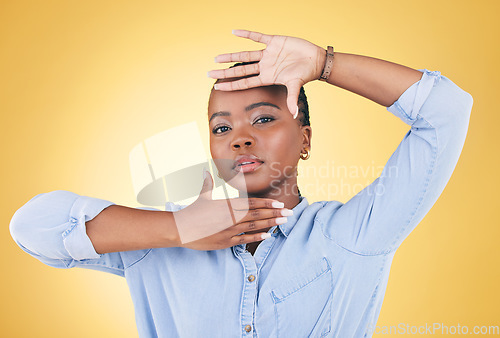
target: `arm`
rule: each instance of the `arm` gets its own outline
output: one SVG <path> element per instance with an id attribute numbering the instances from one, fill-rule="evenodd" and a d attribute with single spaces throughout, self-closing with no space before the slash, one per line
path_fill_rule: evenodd
<path id="1" fill-rule="evenodd" d="M 348 250 L 367 255 L 386 253 L 395 250 L 403 240 L 422 219 L 436 201 L 451 176 L 465 141 L 473 101 L 471 96 L 438 72 L 420 71 L 386 61 L 364 56 L 336 52 L 334 59 L 332 71 L 327 82 L 366 97 L 386 107 L 389 111 L 411 127 L 385 166 L 380 177 L 342 206 L 337 201 L 328 202 L 318 214 L 317 220 L 322 224 L 324 235 Z M 322 48 L 300 38 L 265 34 L 237 29 L 233 34 L 268 45 L 264 50 L 223 54 L 216 56 L 216 62 L 259 61 L 255 63 L 222 70 L 209 71 L 208 75 L 214 78 L 234 78 L 240 76 L 253 76 L 220 83 L 216 89 L 228 91 L 275 84 L 285 85 L 288 90 L 287 103 L 291 114 L 297 111 L 297 101 L 301 85 L 320 78 L 327 52 Z"/>
<path id="2" fill-rule="evenodd" d="M 124 251 L 147 249 L 155 247 L 167 247 L 178 246 L 178 235 L 173 218 L 173 212 L 165 212 L 152 208 L 144 208 L 136 209 L 117 205 L 112 202 L 101 199 L 79 195 L 69 191 L 58 190 L 35 196 L 15 212 L 10 223 L 10 233 L 15 242 L 27 253 L 47 265 L 58 268 L 80 267 L 103 271 L 123 276 L 127 261 L 140 258 L 148 252 L 138 252 L 125 260 L 123 256 Z"/>
<path id="3" fill-rule="evenodd" d="M 112 205 L 105 209 L 94 218 L 86 223 L 86 232 L 92 243 L 97 253 L 103 253 L 124 251 L 139 250 L 149 248 L 172 247 L 179 246 L 177 227 L 175 223 L 173 212 L 154 210 L 137 209 L 124 206 Z"/>
<path id="4" fill-rule="evenodd" d="M 173 204 L 172 211 L 162 211 L 151 208 L 132 208 L 116 205 L 110 201 L 84 196 L 61 190 L 37 195 L 15 212 L 10 224 L 10 232 L 14 240 L 23 250 L 46 264 L 54 267 L 65 268 L 77 266 L 109 271 L 122 275 L 124 268 L 121 253 L 127 251 L 180 246 L 200 250 L 212 250 L 226 248 L 241 243 L 247 243 L 262 240 L 261 233 L 241 234 L 250 230 L 254 231 L 275 225 L 281 217 L 283 205 L 272 200 L 262 199 L 212 200 L 211 196 L 213 184 L 209 174 L 205 179 L 200 197 L 192 204 L 185 208 Z M 178 228 L 185 236 L 189 235 L 190 241 L 182 242 Z M 228 205 L 233 206 L 232 213 L 237 220 L 233 219 L 229 213 Z M 254 212 L 248 213 L 248 205 Z"/>
<path id="5" fill-rule="evenodd" d="M 294 37 L 275 35 L 269 35 L 243 30 L 234 30 L 235 35 L 268 45 L 264 50 L 224 54 L 219 55 L 215 58 L 216 62 L 238 62 L 259 61 L 257 63 L 226 69 L 209 71 L 207 76 L 218 79 L 241 77 L 245 78 L 216 84 L 214 88 L 218 90 L 229 91 L 276 84 L 286 85 L 288 93 L 287 102 L 290 112 L 293 116 L 297 109 L 298 96 L 301 86 L 311 81 L 317 80 L 322 74 L 326 58 L 326 50 L 308 41 Z M 366 56 L 335 52 L 333 66 L 327 82 L 368 98 L 384 106 L 389 106 L 412 84 L 419 80 L 422 75 L 417 70 L 390 62 Z"/>
<path id="6" fill-rule="evenodd" d="M 327 82 L 331 84 L 365 97 L 375 102 L 387 107 L 393 104 L 402 94 L 408 88 L 422 77 L 422 73 L 417 70 L 401 65 L 383 60 L 366 56 L 334 52 L 334 58 L 333 67 Z M 324 54 L 321 59 L 323 64 L 326 57 Z"/>
<path id="7" fill-rule="evenodd" d="M 347 249 L 362 254 L 380 254 L 395 250 L 430 210 L 447 184 L 458 161 L 466 136 L 473 101 L 471 96 L 438 72 L 421 70 L 422 78 L 411 86 L 387 109 L 411 127 L 384 167 L 382 173 L 376 180 L 339 208 L 336 204 L 330 203 L 325 207 L 320 218 L 326 236 Z M 371 93 L 380 100 L 384 100 L 383 95 L 377 96 Z M 393 99 L 388 95 L 385 102 Z M 365 89 L 364 93 L 369 93 L 370 89 Z"/>
<path id="8" fill-rule="evenodd" d="M 279 222 L 283 222 L 282 211 L 283 203 L 267 199 L 251 198 L 247 199 L 243 198 L 224 200 L 212 200 L 213 181 L 209 173 L 204 178 L 203 185 L 200 195 L 196 201 L 184 208 L 178 206 L 174 212 L 163 212 L 156 210 L 142 210 L 121 206 L 112 205 L 104 210 L 96 217 L 86 223 L 87 233 L 98 252 L 110 252 L 136 250 L 150 248 L 181 247 L 199 250 L 213 250 L 227 248 L 237 244 L 263 240 L 261 235 L 270 236 L 264 232 Z M 248 214 L 249 209 L 254 211 Z"/>
<path id="9" fill-rule="evenodd" d="M 122 276 L 124 275 L 124 264 L 120 253 L 101 254 L 97 253 L 86 233 L 85 224 L 96 217 L 103 210 L 114 204 L 110 201 L 78 195 L 68 191 L 59 190 L 37 195 L 30 200 L 14 213 L 10 223 L 10 233 L 15 242 L 26 252 L 49 266 L 60 268 L 71 268 L 76 266 L 109 272 Z"/>

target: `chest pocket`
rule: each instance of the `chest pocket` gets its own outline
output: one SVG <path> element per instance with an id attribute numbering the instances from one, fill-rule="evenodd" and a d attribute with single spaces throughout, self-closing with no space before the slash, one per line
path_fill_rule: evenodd
<path id="1" fill-rule="evenodd" d="M 271 296 L 273 300 L 277 331 L 278 337 L 324 337 L 331 331 L 333 279 L 331 266 L 324 256 L 322 259 L 299 271 L 296 276 L 286 281 L 281 285 L 271 291 Z"/>

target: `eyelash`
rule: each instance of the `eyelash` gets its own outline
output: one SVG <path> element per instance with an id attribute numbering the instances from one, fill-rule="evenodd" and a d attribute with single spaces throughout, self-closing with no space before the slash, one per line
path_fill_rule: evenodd
<path id="1" fill-rule="evenodd" d="M 273 117 L 267 116 L 261 116 L 263 117 L 259 117 L 255 122 L 256 123 L 261 120 L 264 119 L 268 119 L 269 121 L 267 122 L 263 122 L 262 124 L 271 122 L 275 120 Z M 221 128 L 229 128 L 229 127 L 224 125 L 220 126 L 218 125 L 214 127 L 212 131 L 213 134 L 220 134 L 224 132 L 218 133 L 217 131 Z M 260 124 L 262 123 L 258 123 Z"/>

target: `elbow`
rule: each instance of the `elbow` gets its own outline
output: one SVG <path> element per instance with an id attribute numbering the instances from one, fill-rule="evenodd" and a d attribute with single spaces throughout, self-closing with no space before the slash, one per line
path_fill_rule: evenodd
<path id="1" fill-rule="evenodd" d="M 47 193 L 43 193 L 37 195 L 32 198 L 16 211 L 12 217 L 9 225 L 9 229 L 11 236 L 16 243 L 24 250 L 26 249 L 29 236 L 33 229 L 34 225 L 33 217 L 34 213 L 32 209 L 34 203 L 33 201 L 41 197 Z"/>
<path id="2" fill-rule="evenodd" d="M 460 99 L 461 105 L 461 111 L 464 116 L 465 116 L 467 123 L 468 124 L 470 117 L 474 100 L 471 94 L 465 91 L 461 90 L 462 91 Z"/>
<path id="3" fill-rule="evenodd" d="M 461 136 L 463 143 L 465 139 L 468 130 L 473 102 L 473 98 L 471 94 L 459 88 L 460 92 L 456 97 L 455 105 L 454 106 L 456 113 L 456 130 L 457 134 Z"/>
<path id="4" fill-rule="evenodd" d="M 455 96 L 455 102 L 454 100 L 452 111 L 454 111 L 455 115 L 452 121 L 454 121 L 454 131 L 451 137 L 455 137 L 459 139 L 460 144 L 463 146 L 468 131 L 473 102 L 472 95 L 465 91 L 459 88 L 460 92 Z"/>
<path id="5" fill-rule="evenodd" d="M 453 119 L 459 123 L 463 125 L 468 126 L 473 104 L 473 99 L 472 95 L 461 88 L 447 78 L 445 78 L 449 92 L 449 96 L 448 100 L 449 104 L 448 108 L 449 112 L 453 114 Z"/>
<path id="6" fill-rule="evenodd" d="M 431 105 L 436 105 L 436 107 L 440 107 L 439 111 L 439 115 L 435 116 L 431 123 L 438 129 L 442 147 L 450 141 L 463 144 L 467 133 L 473 104 L 473 99 L 472 95 L 461 88 L 446 77 L 442 76 L 439 84 L 435 89 L 434 95 L 430 96 Z"/>
<path id="7" fill-rule="evenodd" d="M 9 230 L 12 238 L 24 251 L 32 255 L 38 255 L 45 250 L 41 247 L 47 247 L 46 249 L 52 250 L 60 239 L 53 236 L 63 231 L 64 225 L 67 221 L 69 211 L 77 195 L 68 191 L 59 190 L 46 193 L 39 194 L 33 197 L 16 211 L 11 219 L 9 226 Z"/>

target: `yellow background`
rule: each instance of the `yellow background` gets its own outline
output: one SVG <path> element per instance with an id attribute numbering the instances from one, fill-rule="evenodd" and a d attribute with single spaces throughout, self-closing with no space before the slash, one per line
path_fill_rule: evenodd
<path id="1" fill-rule="evenodd" d="M 206 110 L 209 91 L 213 82 L 205 76 L 208 70 L 223 67 L 213 62 L 213 57 L 221 53 L 260 49 L 265 46 L 231 35 L 231 29 L 248 29 L 266 33 L 301 37 L 321 46 L 333 45 L 337 51 L 372 56 L 420 69 L 438 70 L 474 97 L 474 103 L 466 142 L 455 172 L 437 203 L 401 247 L 395 257 L 378 325 L 441 323 L 448 325 L 500 325 L 500 261 L 498 207 L 499 172 L 498 109 L 499 9 L 495 1 L 209 1 L 13 1 L 0 1 L 0 85 L 2 189 L 0 221 L 1 279 L 1 315 L 0 336 L 12 337 L 137 337 L 132 303 L 125 280 L 112 274 L 82 269 L 63 270 L 46 266 L 22 251 L 10 237 L 8 226 L 14 212 L 36 194 L 60 189 L 113 201 L 118 204 L 136 206 L 129 172 L 128 155 L 131 148 L 143 140 L 168 128 L 193 121 L 203 128 L 203 140 L 207 143 Z M 404 136 L 409 127 L 382 107 L 364 98 L 338 88 L 318 82 L 305 85 L 310 104 L 313 133 L 312 157 L 306 165 L 319 166 L 331 161 L 339 165 L 364 167 L 383 166 Z M 376 176 L 343 178 L 351 186 L 371 182 Z M 345 192 L 331 198 L 346 202 L 355 192 Z M 328 197 L 318 194 L 307 197 L 311 203 Z M 328 184 L 331 180 L 323 179 L 319 184 Z"/>

